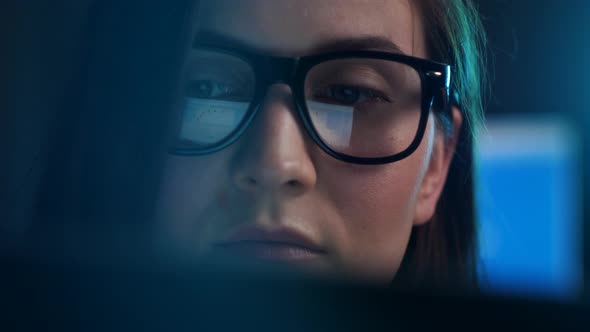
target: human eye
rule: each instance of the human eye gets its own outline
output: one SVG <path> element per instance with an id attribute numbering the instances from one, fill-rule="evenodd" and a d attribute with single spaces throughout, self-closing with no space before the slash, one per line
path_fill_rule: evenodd
<path id="1" fill-rule="evenodd" d="M 246 102 L 251 100 L 256 85 L 255 78 L 255 74 L 251 65 L 240 58 L 236 56 L 221 52 L 197 49 L 192 52 L 190 60 L 187 67 L 188 80 L 185 88 L 186 97 L 191 98 L 216 100 Z"/>
<path id="2" fill-rule="evenodd" d="M 194 98 L 207 99 L 224 99 L 222 100 L 231 99 L 239 99 L 239 89 L 232 85 L 224 82 L 210 79 L 197 79 L 189 81 L 187 89 L 187 93 L 188 97 Z"/>
<path id="3" fill-rule="evenodd" d="M 356 106 L 360 106 L 373 103 L 387 103 L 392 101 L 385 93 L 374 88 L 359 86 L 360 85 L 340 84 L 335 84 L 320 88 L 313 94 L 313 99 L 319 102 L 356 107 Z"/>

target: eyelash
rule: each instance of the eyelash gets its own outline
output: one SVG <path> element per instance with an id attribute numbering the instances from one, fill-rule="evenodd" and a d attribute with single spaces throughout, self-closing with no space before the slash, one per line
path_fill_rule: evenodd
<path id="1" fill-rule="evenodd" d="M 224 83 L 211 80 L 196 80 L 190 81 L 187 87 L 187 94 L 192 97 L 209 98 L 214 99 L 235 94 L 236 90 L 230 86 Z M 210 91 L 199 91 L 203 89 L 203 84 L 210 84 L 211 86 L 209 87 Z M 202 92 L 207 92 L 209 96 L 199 96 Z"/>
<path id="2" fill-rule="evenodd" d="M 341 84 L 339 85 L 334 85 L 328 86 L 319 90 L 319 92 L 314 93 L 314 98 L 320 99 L 327 98 L 337 98 L 333 96 L 334 92 L 333 88 L 334 89 L 350 89 L 355 90 L 354 100 L 347 103 L 343 102 L 342 104 L 349 105 L 355 105 L 366 102 L 367 100 L 373 102 L 393 102 L 388 98 L 381 92 L 375 89 L 371 88 L 353 86 L 351 85 Z M 360 98 L 362 101 L 358 102 Z"/>

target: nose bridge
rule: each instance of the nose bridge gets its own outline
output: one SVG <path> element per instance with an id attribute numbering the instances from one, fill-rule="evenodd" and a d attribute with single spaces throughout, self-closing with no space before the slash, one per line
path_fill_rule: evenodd
<path id="1" fill-rule="evenodd" d="M 265 73 L 264 84 L 261 91 L 260 99 L 261 107 L 264 108 L 277 103 L 287 103 L 283 106 L 293 110 L 297 107 L 294 100 L 293 95 L 295 91 L 294 80 L 297 63 L 297 58 L 281 57 L 268 57 L 266 63 L 264 70 Z"/>
<path id="2" fill-rule="evenodd" d="M 311 160 L 307 155 L 305 139 L 294 135 L 304 135 L 299 126 L 294 113 L 290 110 L 294 105 L 288 91 L 278 87 L 272 89 L 272 85 L 279 84 L 284 84 L 292 87 L 296 59 L 288 58 L 272 58 L 267 69 L 267 94 L 271 88 L 270 98 L 264 100 L 260 106 L 262 110 L 259 114 L 258 119 L 253 126 L 253 130 L 247 135 L 248 143 L 237 157 L 233 171 L 233 181 L 240 190 L 253 194 L 261 194 L 265 192 L 281 193 L 287 195 L 280 197 L 299 196 L 315 185 L 316 177 L 315 168 Z"/>

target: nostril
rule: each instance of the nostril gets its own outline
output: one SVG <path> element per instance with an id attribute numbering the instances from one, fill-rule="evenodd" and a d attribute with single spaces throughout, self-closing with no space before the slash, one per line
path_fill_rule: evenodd
<path id="1" fill-rule="evenodd" d="M 294 179 L 293 179 L 286 182 L 285 183 L 285 187 L 284 187 L 287 191 L 288 192 L 292 194 L 297 193 L 301 193 L 304 191 L 305 185 L 301 181 Z"/>
<path id="2" fill-rule="evenodd" d="M 257 182 L 254 178 L 250 177 L 249 176 L 246 180 L 247 184 L 253 186 L 254 186 L 258 183 Z"/>

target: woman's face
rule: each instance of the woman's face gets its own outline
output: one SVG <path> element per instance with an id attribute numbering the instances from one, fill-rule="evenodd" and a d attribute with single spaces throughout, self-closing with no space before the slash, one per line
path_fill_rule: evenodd
<path id="1" fill-rule="evenodd" d="M 295 110 L 290 88 L 283 84 L 275 84 L 269 89 L 264 103 L 253 123 L 236 143 L 219 152 L 201 156 L 168 156 L 158 209 L 157 235 L 160 242 L 184 259 L 205 258 L 217 254 L 246 261 L 262 261 L 274 264 L 293 266 L 314 272 L 344 276 L 372 282 L 387 283 L 392 280 L 403 258 L 412 227 L 430 220 L 444 183 L 452 151 L 436 128 L 433 116 L 429 118 L 425 135 L 416 151 L 402 161 L 381 165 L 356 165 L 337 160 L 323 152 L 306 133 Z M 423 24 L 419 10 L 411 0 L 376 0 L 337 1 L 296 0 L 204 0 L 201 6 L 198 23 L 198 33 L 219 36 L 236 41 L 254 51 L 263 54 L 293 57 L 328 51 L 333 47 L 346 47 L 346 41 L 382 39 L 395 45 L 406 55 L 427 58 Z M 362 46 L 391 52 L 386 42 Z"/>

